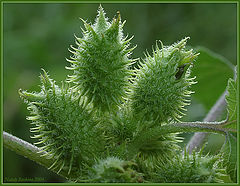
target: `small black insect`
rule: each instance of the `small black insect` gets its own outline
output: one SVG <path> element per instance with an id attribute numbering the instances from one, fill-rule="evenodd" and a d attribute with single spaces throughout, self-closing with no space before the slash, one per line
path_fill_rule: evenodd
<path id="1" fill-rule="evenodd" d="M 176 74 L 175 75 L 176 80 L 179 80 L 182 76 L 184 72 L 184 67 L 185 69 L 186 64 L 181 65 L 183 66 L 178 67 L 178 70 Z"/>

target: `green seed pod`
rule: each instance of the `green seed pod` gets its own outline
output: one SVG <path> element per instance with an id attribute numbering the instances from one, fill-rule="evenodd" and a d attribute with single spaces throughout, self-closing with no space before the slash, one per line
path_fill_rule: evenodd
<path id="1" fill-rule="evenodd" d="M 144 126 L 151 126 L 153 122 L 145 122 L 144 125 L 132 115 L 132 112 L 126 107 L 116 114 L 118 115 L 112 116 L 108 127 L 106 127 L 105 134 L 108 138 L 109 150 L 110 155 L 119 157 L 125 159 L 131 160 L 133 158 L 137 157 L 137 159 L 142 166 L 149 166 L 154 167 L 156 163 L 164 163 L 169 159 L 173 158 L 176 154 L 176 152 L 180 151 L 180 146 L 176 143 L 182 142 L 182 138 L 176 135 L 178 133 L 172 134 L 160 134 L 154 131 L 158 131 L 157 127 L 147 128 Z"/>
<path id="2" fill-rule="evenodd" d="M 133 38 L 128 39 L 123 37 L 122 29 L 124 24 L 121 21 L 120 15 L 110 23 L 105 16 L 104 9 L 100 6 L 97 18 L 96 19 L 95 24 L 91 25 L 84 21 L 85 29 L 83 32 L 83 38 L 76 38 L 77 48 L 72 47 L 73 51 L 72 50 L 73 55 L 69 61 L 71 63 L 71 67 L 65 67 L 73 71 L 73 75 L 68 77 L 68 81 L 75 83 L 75 89 L 87 97 L 89 102 L 92 102 L 95 109 L 104 112 L 115 111 L 118 107 L 125 99 L 127 97 L 130 84 L 129 79 L 132 73 L 128 66 L 134 61 L 129 58 L 131 53 L 134 48 L 128 49 L 129 45 L 129 41 Z"/>
<path id="3" fill-rule="evenodd" d="M 31 93 L 20 90 L 19 93 L 22 98 L 28 103 L 28 109 L 31 115 L 27 119 L 31 121 L 34 126 L 30 131 L 37 134 L 32 137 L 40 140 L 34 144 L 42 144 L 41 150 L 47 152 L 44 156 L 48 156 L 55 159 L 54 163 L 48 168 L 57 170 L 58 174 L 63 168 L 68 170 L 68 174 L 75 172 L 80 173 L 85 164 L 91 166 L 91 163 L 94 163 L 94 158 L 99 155 L 99 153 L 103 151 L 101 144 L 101 134 L 95 128 L 96 123 L 93 121 L 91 116 L 84 101 L 67 87 L 59 88 L 52 79 L 50 79 L 46 72 L 43 70 L 44 74 L 40 76 L 42 84 L 42 88 L 40 93 Z"/>
<path id="4" fill-rule="evenodd" d="M 141 165 L 142 170 L 150 170 L 148 169 L 154 170 L 154 168 L 157 164 L 160 165 L 160 164 L 164 166 L 166 162 L 167 162 L 176 156 L 176 154 L 180 152 L 180 146 L 176 143 L 182 142 L 182 138 L 177 136 L 175 135 L 177 134 L 166 134 L 166 135 L 152 136 L 151 139 L 146 141 L 141 144 L 136 144 L 134 145 L 139 146 L 139 152 L 137 157 L 137 161 L 139 165 Z"/>
<path id="5" fill-rule="evenodd" d="M 108 157 L 107 159 L 101 160 L 96 164 L 94 165 L 91 173 L 90 174 L 90 180 L 94 182 L 107 183 L 126 183 L 143 182 L 143 179 L 141 174 L 137 172 L 133 169 L 134 163 L 129 161 L 125 161 L 115 157 Z"/>
<path id="6" fill-rule="evenodd" d="M 153 174 L 152 180 L 153 182 L 164 183 L 223 183 L 222 179 L 226 176 L 226 172 L 225 169 L 220 168 L 219 165 L 219 156 L 211 156 L 207 155 L 202 157 L 201 152 L 196 154 L 194 151 L 192 155 L 189 155 L 187 152 L 184 157 L 180 154 L 174 158 L 169 162 L 165 163 L 165 165 L 163 166 L 158 166 L 156 169 L 156 173 Z"/>
<path id="7" fill-rule="evenodd" d="M 153 53 L 153 57 L 147 54 L 146 58 L 139 71 L 131 98 L 133 111 L 137 118 L 142 118 L 146 121 L 155 121 L 159 123 L 165 122 L 169 122 L 169 120 L 179 120 L 184 113 L 181 111 L 185 111 L 184 106 L 188 105 L 190 100 L 185 99 L 193 92 L 189 90 L 190 85 L 194 84 L 194 78 L 190 78 L 190 68 L 193 62 L 196 58 L 198 54 L 194 54 L 191 50 L 187 51 L 185 47 L 188 37 L 179 42 L 167 47 L 162 46 L 161 51 L 156 44 L 156 49 Z"/>

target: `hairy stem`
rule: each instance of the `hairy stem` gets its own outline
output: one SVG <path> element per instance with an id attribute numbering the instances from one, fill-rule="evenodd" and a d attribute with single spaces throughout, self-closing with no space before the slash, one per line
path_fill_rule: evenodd
<path id="1" fill-rule="evenodd" d="M 215 121 L 219 115 L 221 115 L 223 111 L 224 111 L 226 107 L 226 103 L 225 98 L 227 91 L 225 90 L 224 92 L 215 104 L 211 109 L 207 115 L 204 119 L 203 121 L 206 122 Z M 207 138 L 209 134 L 210 133 L 202 132 L 196 132 L 193 136 L 188 143 L 186 147 L 187 151 L 185 152 L 189 152 L 191 154 L 194 149 L 197 149 L 201 147 Z"/>
<path id="2" fill-rule="evenodd" d="M 23 156 L 47 168 L 51 166 L 55 160 L 52 157 L 51 159 L 46 156 L 42 156 L 46 153 L 43 151 L 42 153 L 41 150 L 39 148 L 23 140 L 4 131 L 3 132 L 3 141 L 4 147 L 5 147 L 17 153 L 18 154 Z M 68 176 L 67 171 L 63 170 L 59 173 L 58 173 L 59 175 L 64 177 L 67 178 Z M 51 171 L 55 172 L 54 170 Z"/>
<path id="3" fill-rule="evenodd" d="M 232 132 L 236 132 L 236 130 L 234 129 L 228 128 L 224 128 L 225 125 L 229 124 L 226 119 L 225 121 L 217 122 L 189 122 L 177 123 L 155 127 L 147 130 L 149 131 L 144 131 L 144 134 L 140 132 L 138 136 L 130 143 L 128 147 L 128 151 L 130 152 L 130 156 L 133 156 L 140 149 L 143 144 L 147 144 L 147 143 L 160 135 L 168 133 L 187 132 L 210 132 L 214 133 L 225 134 L 231 131 Z"/>

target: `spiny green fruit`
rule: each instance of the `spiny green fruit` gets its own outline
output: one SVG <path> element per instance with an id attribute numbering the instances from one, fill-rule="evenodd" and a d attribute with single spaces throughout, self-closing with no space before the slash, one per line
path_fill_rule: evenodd
<path id="1" fill-rule="evenodd" d="M 102 112 L 108 112 L 117 110 L 119 105 L 124 101 L 128 94 L 130 84 L 129 80 L 131 76 L 132 72 L 129 67 L 134 60 L 130 59 L 131 51 L 135 48 L 128 49 L 131 38 L 127 40 L 127 37 L 123 39 L 123 34 L 122 30 L 125 22 L 121 22 L 120 14 L 110 23 L 106 17 L 103 9 L 100 5 L 97 18 L 96 19 L 95 24 L 91 25 L 84 21 L 85 29 L 83 32 L 83 38 L 76 38 L 77 48 L 72 47 L 74 51 L 72 51 L 73 55 L 69 61 L 71 63 L 71 67 L 65 67 L 73 71 L 73 75 L 68 77 L 68 81 L 75 83 L 75 89 L 87 97 L 89 102 L 92 102 L 94 108 Z"/>
<path id="2" fill-rule="evenodd" d="M 108 136 L 109 152 L 110 155 L 115 156 L 130 160 L 130 159 L 135 158 L 142 164 L 143 163 L 144 165 L 154 167 L 156 163 L 162 163 L 164 164 L 166 160 L 173 158 L 176 154 L 176 152 L 180 151 L 180 146 L 176 143 L 182 142 L 182 138 L 177 136 L 177 134 L 159 134 L 158 132 L 154 132 L 156 129 L 156 127 L 146 128 L 146 125 L 150 126 L 152 123 L 147 121 L 143 126 L 142 122 L 136 119 L 128 108 L 124 107 L 126 108 L 120 110 L 116 115 L 112 115 L 110 122 L 105 131 L 106 131 L 105 135 Z"/>
<path id="3" fill-rule="evenodd" d="M 203 156 L 201 151 L 197 153 L 193 152 L 192 156 L 187 153 L 183 156 L 180 154 L 174 158 L 169 162 L 166 162 L 164 166 L 156 166 L 156 171 L 157 172 L 152 175 L 153 182 L 164 183 L 223 183 L 222 178 L 227 175 L 226 174 L 225 169 L 220 168 L 219 165 L 219 157 L 217 156 L 208 156 L 210 155 Z"/>
<path id="4" fill-rule="evenodd" d="M 134 89 L 131 98 L 133 111 L 137 118 L 142 118 L 146 121 L 155 121 L 159 123 L 166 122 L 173 120 L 179 120 L 184 113 L 181 111 L 185 111 L 184 106 L 188 105 L 190 100 L 185 99 L 193 92 L 189 90 L 190 86 L 195 83 L 194 78 L 190 77 L 191 67 L 193 62 L 196 58 L 198 54 L 194 54 L 192 50 L 186 50 L 185 47 L 187 41 L 189 38 L 188 36 L 177 43 L 166 47 L 162 45 L 161 51 L 156 43 L 156 49 L 153 53 L 153 57 L 147 54 L 143 64 L 141 64 L 141 67 L 138 71 L 137 78 L 134 85 Z"/>
<path id="5" fill-rule="evenodd" d="M 157 137 L 152 136 L 151 139 L 148 140 L 140 144 L 136 144 L 134 145 L 139 146 L 139 151 L 137 157 L 137 161 L 140 166 L 141 164 L 142 171 L 151 169 L 154 170 L 154 168 L 157 164 L 160 165 L 160 164 L 164 166 L 167 162 L 176 156 L 180 151 L 180 146 L 176 143 L 182 142 L 182 138 L 176 136 L 176 134 L 167 134 L 165 135 L 158 135 Z"/>
<path id="6" fill-rule="evenodd" d="M 133 162 L 127 161 L 122 160 L 116 157 L 107 157 L 109 158 L 103 160 L 99 160 L 97 164 L 94 165 L 91 173 L 90 174 L 90 178 L 93 182 L 108 183 L 126 183 L 143 182 L 142 174 L 134 170 L 133 167 L 136 166 Z"/>
<path id="7" fill-rule="evenodd" d="M 84 101 L 79 96 L 66 86 L 58 87 L 52 79 L 50 79 L 46 72 L 43 70 L 44 74 L 40 76 L 42 85 L 40 93 L 31 93 L 20 90 L 19 94 L 28 104 L 31 116 L 26 119 L 33 121 L 31 122 L 35 126 L 29 131 L 36 133 L 38 133 L 31 138 L 37 138 L 40 140 L 34 144 L 42 144 L 41 150 L 47 152 L 45 155 L 55 159 L 55 161 L 50 168 L 56 169 L 59 173 L 64 168 L 68 168 L 68 174 L 75 172 L 81 172 L 84 168 L 84 164 L 91 166 L 91 163 L 94 163 L 94 158 L 100 154 L 103 150 L 101 142 L 101 134 L 99 130 L 96 130 L 96 124 L 93 120 Z"/>

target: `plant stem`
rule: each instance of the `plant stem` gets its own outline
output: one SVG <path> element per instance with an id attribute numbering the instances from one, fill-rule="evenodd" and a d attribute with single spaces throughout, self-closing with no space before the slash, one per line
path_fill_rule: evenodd
<path id="1" fill-rule="evenodd" d="M 225 98 L 227 91 L 225 90 L 224 92 L 215 104 L 211 109 L 207 115 L 204 119 L 203 121 L 206 122 L 215 121 L 219 115 L 221 115 L 223 111 L 224 111 L 226 107 L 226 103 Z M 204 142 L 207 138 L 209 134 L 210 133 L 202 132 L 196 132 L 193 136 L 188 143 L 186 147 L 186 152 L 190 153 L 191 154 L 194 149 L 198 149 L 202 146 Z"/>
<path id="2" fill-rule="evenodd" d="M 47 153 L 43 151 L 43 152 L 37 147 L 23 140 L 4 131 L 3 132 L 3 141 L 4 147 L 5 147 L 17 153 L 18 154 L 23 156 L 47 168 L 49 168 L 53 163 L 55 161 L 54 158 L 51 158 L 51 159 L 46 156 L 41 156 Z M 60 173 L 57 173 L 61 176 L 65 177 L 65 178 L 69 177 L 69 176 L 66 170 L 63 169 Z M 52 170 L 54 172 L 58 172 L 56 171 Z"/>
<path id="3" fill-rule="evenodd" d="M 141 131 L 139 134 L 129 145 L 127 151 L 130 152 L 130 156 L 132 156 L 137 152 L 138 152 L 142 145 L 147 144 L 148 142 L 153 140 L 163 134 L 171 133 L 184 132 L 209 132 L 222 134 L 226 135 L 229 132 L 236 132 L 236 130 L 235 129 L 227 128 L 223 127 L 227 124 L 227 120 L 223 120 L 225 121 L 217 122 L 191 122 L 175 123 L 161 126 L 155 127 L 148 129 L 148 131 L 144 131 L 144 135 Z"/>

